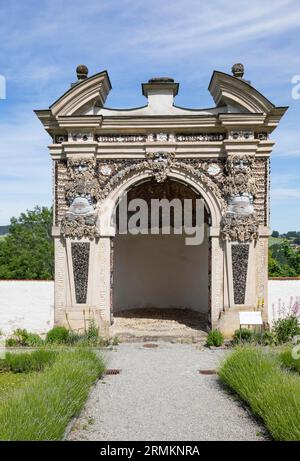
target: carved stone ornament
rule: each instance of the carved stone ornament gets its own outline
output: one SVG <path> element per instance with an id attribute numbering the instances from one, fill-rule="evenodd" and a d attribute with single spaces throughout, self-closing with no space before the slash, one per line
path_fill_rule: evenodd
<path id="1" fill-rule="evenodd" d="M 95 203 L 99 198 L 99 184 L 96 178 L 96 160 L 93 158 L 80 158 L 78 159 L 68 159 L 67 166 L 69 180 L 65 188 L 65 192 L 66 198 L 69 204 L 73 202 L 76 197 L 84 197 L 88 199 L 91 204 Z"/>
<path id="2" fill-rule="evenodd" d="M 84 304 L 87 302 L 88 280 L 89 270 L 90 248 L 90 243 L 86 242 L 71 242 L 71 249 L 72 261 L 74 280 L 75 291 L 76 303 L 80 304 Z"/>
<path id="3" fill-rule="evenodd" d="M 104 176 L 110 176 L 112 172 L 112 168 L 108 165 L 105 165 L 101 167 L 99 171 L 100 171 L 100 175 L 101 174 Z"/>
<path id="4" fill-rule="evenodd" d="M 221 171 L 221 169 L 219 165 L 215 163 L 212 163 L 208 166 L 207 171 L 210 174 L 208 175 L 214 176 L 218 175 Z"/>
<path id="5" fill-rule="evenodd" d="M 85 237 L 92 238 L 99 236 L 96 226 L 96 221 L 97 217 L 93 206 L 100 197 L 100 189 L 99 184 L 96 178 L 96 160 L 93 158 L 80 158 L 78 159 L 68 159 L 67 164 L 67 168 L 69 180 L 65 188 L 65 195 L 70 206 L 61 223 L 61 233 L 64 237 L 79 238 Z"/>
<path id="6" fill-rule="evenodd" d="M 179 142 L 217 142 L 222 141 L 226 138 L 226 134 L 224 133 L 196 133 L 192 134 L 177 134 L 175 139 Z"/>
<path id="7" fill-rule="evenodd" d="M 241 243 L 231 245 L 232 265 L 233 288 L 234 300 L 234 304 L 245 304 L 245 300 L 247 283 L 247 276 L 249 256 L 249 244 Z"/>
<path id="8" fill-rule="evenodd" d="M 216 196 L 220 203 L 222 210 L 225 211 L 227 206 L 221 191 L 223 187 L 223 175 L 219 174 L 215 177 L 209 175 L 207 169 L 209 162 L 190 159 L 178 160 L 173 153 L 159 153 L 155 152 L 147 155 L 145 160 L 134 161 L 125 163 L 126 166 L 122 168 L 122 165 L 115 162 L 108 164 L 112 167 L 113 175 L 101 184 L 100 200 L 104 200 L 110 192 L 116 188 L 128 178 L 133 175 L 150 169 L 154 176 L 160 182 L 168 176 L 172 170 L 183 173 L 186 177 L 189 176 L 202 184 Z M 160 162 L 154 160 L 165 160 Z"/>
<path id="9" fill-rule="evenodd" d="M 68 136 L 63 134 L 59 134 L 61 135 L 55 135 L 53 141 L 54 143 L 59 144 L 63 143 L 64 142 L 68 142 Z"/>
<path id="10" fill-rule="evenodd" d="M 97 135 L 95 136 L 95 140 L 102 143 L 112 142 L 117 143 L 122 143 L 142 142 L 146 141 L 147 137 L 147 136 L 143 134 L 127 135 L 112 135 L 108 134 L 106 135 Z"/>
<path id="11" fill-rule="evenodd" d="M 158 182 L 164 182 L 167 177 L 171 167 L 174 162 L 175 157 L 175 153 L 165 152 L 151 152 L 146 154 L 148 166 L 152 171 L 155 179 Z"/>
<path id="12" fill-rule="evenodd" d="M 243 154 L 236 154 L 228 156 L 225 169 L 228 175 L 224 184 L 224 192 L 228 199 L 233 196 L 240 195 L 246 193 L 251 194 L 252 198 L 256 195 L 257 191 L 257 187 L 253 173 L 253 167 L 255 159 L 253 155 Z"/>
<path id="13" fill-rule="evenodd" d="M 84 133 L 76 132 L 72 132 L 74 133 L 69 133 L 69 142 L 82 142 L 93 141 L 93 134 L 88 132 Z"/>
<path id="14" fill-rule="evenodd" d="M 96 158 L 69 158 L 67 161 L 67 168 L 69 179 L 73 180 L 78 178 L 85 179 L 93 179 L 96 174 Z"/>
<path id="15" fill-rule="evenodd" d="M 223 239 L 227 241 L 246 242 L 254 241 L 258 240 L 259 236 L 258 231 L 258 220 L 254 214 L 244 215 L 240 215 L 232 213 L 227 213 L 222 217 L 221 226 L 221 235 Z"/>
<path id="16" fill-rule="evenodd" d="M 254 131 L 250 130 L 244 131 L 246 130 L 231 130 L 229 133 L 229 139 L 232 140 L 237 140 L 241 141 L 252 140 L 254 139 Z"/>
<path id="17" fill-rule="evenodd" d="M 161 142 L 163 142 L 168 141 L 169 137 L 170 136 L 166 133 L 157 133 L 156 136 L 156 141 Z"/>
<path id="18" fill-rule="evenodd" d="M 66 238 L 67 237 L 74 239 L 75 238 L 82 239 L 80 238 L 86 237 L 90 239 L 93 239 L 100 236 L 96 225 L 96 220 L 97 218 L 95 214 L 86 216 L 76 215 L 71 214 L 67 212 L 65 216 L 62 220 L 61 225 L 61 235 Z"/>

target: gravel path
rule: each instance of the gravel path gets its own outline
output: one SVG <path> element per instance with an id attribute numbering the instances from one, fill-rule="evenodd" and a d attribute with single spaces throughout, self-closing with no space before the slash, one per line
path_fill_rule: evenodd
<path id="1" fill-rule="evenodd" d="M 69 435 L 70 440 L 126 441 L 143 440 L 173 441 L 190 440 L 194 441 L 211 440 L 265 440 L 263 428 L 255 421 L 234 397 L 227 394 L 219 384 L 216 375 L 200 375 L 198 369 L 214 369 L 226 352 L 218 350 L 202 350 L 191 344 L 175 344 L 159 342 L 157 348 L 147 349 L 140 343 L 124 343 L 118 346 L 115 351 L 106 352 L 109 368 L 122 368 L 120 375 L 108 375 L 98 382 L 93 390 L 84 410 Z"/>

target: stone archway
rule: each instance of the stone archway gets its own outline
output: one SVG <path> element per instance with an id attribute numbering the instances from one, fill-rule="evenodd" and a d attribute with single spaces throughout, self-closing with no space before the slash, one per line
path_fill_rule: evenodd
<path id="1" fill-rule="evenodd" d="M 162 228 L 158 234 L 151 234 L 150 224 L 151 218 L 150 214 L 147 229 L 147 233 L 135 235 L 119 233 L 118 221 L 116 224 L 116 233 L 113 240 L 112 293 L 112 312 L 114 320 L 113 329 L 115 334 L 123 338 L 128 336 L 143 337 L 175 337 L 179 339 L 200 340 L 210 321 L 210 310 L 211 306 L 210 295 L 210 279 L 211 255 L 209 237 L 209 230 L 211 223 L 210 210 L 206 204 L 204 211 L 204 241 L 199 245 L 187 245 L 185 241 L 185 235 L 177 235 L 173 232 L 169 235 L 162 234 Z M 126 195 L 127 202 L 138 199 L 142 199 L 147 203 L 150 211 L 152 199 L 166 199 L 170 202 L 175 199 L 179 199 L 183 205 L 185 200 L 191 200 L 193 204 L 193 224 L 195 226 L 196 200 L 202 198 L 198 191 L 183 182 L 173 178 L 168 178 L 162 182 L 158 182 L 150 177 L 143 181 L 136 183 L 129 188 Z M 171 223 L 174 223 L 174 214 L 171 213 Z M 130 220 L 130 212 L 126 218 Z"/>
<path id="2" fill-rule="evenodd" d="M 205 321 L 203 316 L 191 319 L 191 323 L 196 323 L 202 330 L 217 323 L 223 307 L 223 281 L 224 249 L 220 237 L 220 225 L 222 205 L 222 198 L 217 187 L 209 177 L 191 167 L 185 168 L 185 164 L 178 163 L 169 170 L 167 176 L 161 181 L 162 186 L 166 179 L 183 185 L 186 189 L 203 198 L 205 203 L 207 224 L 206 233 L 207 250 L 209 255 L 206 259 L 206 266 L 209 277 L 207 285 Z M 102 254 L 102 266 L 108 267 L 109 259 L 110 277 L 103 273 L 102 279 L 105 284 L 110 279 L 110 314 L 106 309 L 104 312 L 107 319 L 113 319 L 114 269 L 114 251 L 117 232 L 116 226 L 113 222 L 113 218 L 118 202 L 124 193 L 133 189 L 146 181 L 157 180 L 149 168 L 143 168 L 136 172 L 131 170 L 113 182 L 106 197 L 98 206 L 98 227 L 100 235 L 100 241 L 103 245 Z M 189 312 L 196 312 L 191 308 Z"/>

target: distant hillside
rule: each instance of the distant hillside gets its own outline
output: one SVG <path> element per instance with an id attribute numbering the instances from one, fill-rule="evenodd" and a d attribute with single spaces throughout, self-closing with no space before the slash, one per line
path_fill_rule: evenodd
<path id="1" fill-rule="evenodd" d="M 7 234 L 9 230 L 9 225 L 4 225 L 6 226 L 0 226 L 0 236 L 3 235 Z"/>

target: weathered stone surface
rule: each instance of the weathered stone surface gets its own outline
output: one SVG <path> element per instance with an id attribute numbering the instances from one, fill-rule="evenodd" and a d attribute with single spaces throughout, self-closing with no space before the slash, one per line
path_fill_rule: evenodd
<path id="1" fill-rule="evenodd" d="M 234 244 L 231 246 L 232 258 L 233 286 L 234 294 L 234 304 L 245 304 L 245 298 L 247 279 L 248 262 L 249 252 L 249 244 Z"/>
<path id="2" fill-rule="evenodd" d="M 89 271 L 89 262 L 90 244 L 87 242 L 71 242 L 71 248 L 73 269 L 75 289 L 76 302 L 79 304 L 85 304 L 87 301 L 88 275 Z"/>

